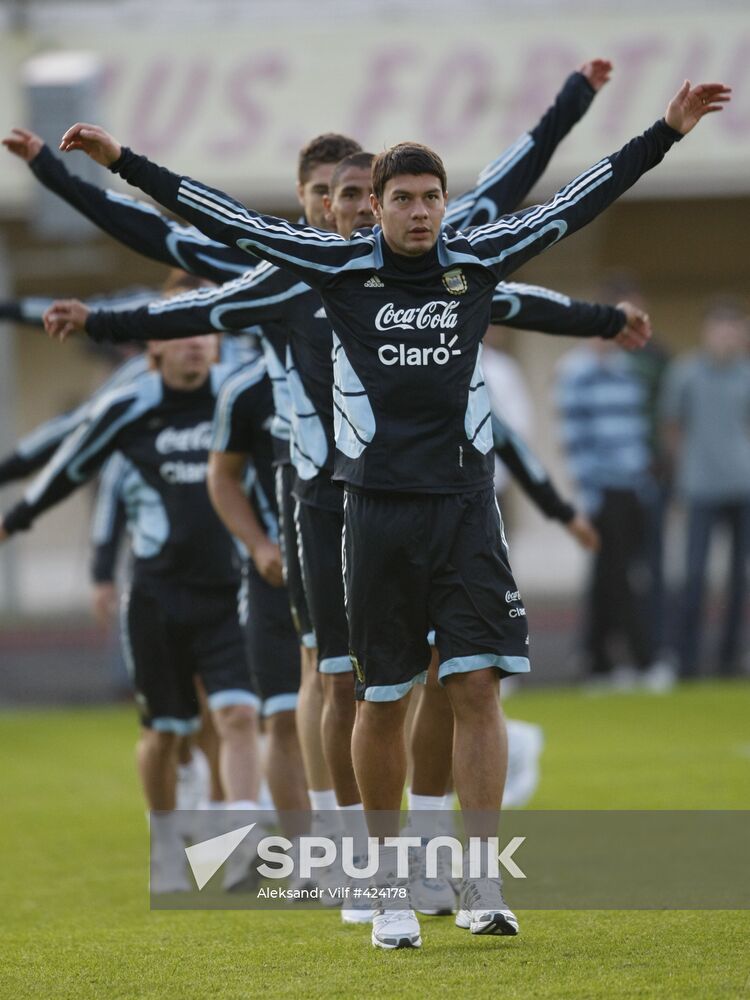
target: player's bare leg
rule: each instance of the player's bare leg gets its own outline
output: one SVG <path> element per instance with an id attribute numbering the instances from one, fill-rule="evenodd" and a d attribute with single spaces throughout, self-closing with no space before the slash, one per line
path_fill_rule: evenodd
<path id="1" fill-rule="evenodd" d="M 258 720 L 256 711 L 252 706 L 240 704 L 218 709 L 212 713 L 220 744 L 220 775 L 227 802 L 256 803 L 258 794 L 260 774 L 258 756 Z"/>
<path id="2" fill-rule="evenodd" d="M 496 832 L 507 767 L 507 735 L 499 699 L 499 685 L 497 672 L 493 667 L 449 676 L 446 681 L 446 688 L 454 714 L 453 777 L 463 812 L 480 812 L 486 814 L 487 819 L 478 820 L 478 827 L 467 831 L 470 835 L 493 836 Z"/>
<path id="3" fill-rule="evenodd" d="M 276 713 L 266 718 L 266 729 L 269 737 L 267 761 L 267 765 L 264 770 L 275 808 L 280 812 L 309 813 L 310 805 L 304 775 L 302 752 L 298 738 L 294 711 L 285 711 Z"/>
<path id="4" fill-rule="evenodd" d="M 484 839 L 496 836 L 507 768 L 507 735 L 499 699 L 498 675 L 494 667 L 449 676 L 445 682 L 455 717 L 453 763 L 453 775 L 463 814 L 466 836 Z M 483 867 L 480 877 L 465 875 L 462 885 L 460 906 L 456 919 L 457 926 L 470 930 L 474 934 L 514 935 L 518 933 L 518 921 L 504 900 L 500 879 L 489 876 L 489 869 Z"/>
<path id="5" fill-rule="evenodd" d="M 408 799 L 409 817 L 408 834 L 424 839 L 439 835 L 454 835 L 451 820 L 453 813 L 448 807 L 446 794 L 450 780 L 453 739 L 453 711 L 447 693 L 438 680 L 438 652 L 433 649 L 425 685 L 415 685 L 410 698 L 417 707 L 410 725 L 406 719 L 412 769 Z M 456 909 L 456 895 L 447 856 L 438 854 L 438 871 L 428 877 L 426 866 L 426 851 L 411 851 L 409 872 L 412 903 L 416 911 L 429 915 L 451 915 Z"/>
<path id="6" fill-rule="evenodd" d="M 307 784 L 311 792 L 324 791 L 332 788 L 331 776 L 325 757 L 323 749 L 321 722 L 323 711 L 323 688 L 322 677 L 317 670 L 317 649 L 301 646 L 301 680 L 297 708 L 297 726 Z"/>
<path id="7" fill-rule="evenodd" d="M 412 765 L 411 791 L 413 795 L 441 798 L 445 795 L 450 779 L 453 741 L 453 710 L 445 689 L 439 683 L 437 677 L 438 660 L 437 651 L 433 650 L 426 683 L 422 688 L 409 736 Z"/>
<path id="8" fill-rule="evenodd" d="M 339 806 L 349 806 L 361 802 L 360 792 L 352 760 L 352 735 L 355 719 L 354 674 L 348 671 L 343 673 L 323 674 L 324 703 L 321 724 L 323 748 Z"/>
<path id="9" fill-rule="evenodd" d="M 381 836 L 398 835 L 398 813 L 400 809 L 407 768 L 404 723 L 408 706 L 408 698 L 402 698 L 396 701 L 380 702 L 358 702 L 352 741 L 352 757 L 359 787 L 366 812 L 390 811 L 394 813 L 392 829 L 379 832 Z"/>
<path id="10" fill-rule="evenodd" d="M 179 735 L 172 733 L 159 732 L 143 727 L 137 747 L 137 764 L 142 786 L 148 807 L 153 810 L 165 811 L 175 809 L 175 797 L 176 775 Z"/>
<path id="11" fill-rule="evenodd" d="M 182 834 L 179 823 L 179 813 L 175 810 L 178 749 L 180 738 L 176 733 L 159 732 L 144 726 L 137 747 L 137 765 L 146 801 L 150 811 L 149 820 L 151 831 L 151 856 L 150 887 L 152 892 L 157 894 L 188 890 L 190 886 L 185 872 Z"/>

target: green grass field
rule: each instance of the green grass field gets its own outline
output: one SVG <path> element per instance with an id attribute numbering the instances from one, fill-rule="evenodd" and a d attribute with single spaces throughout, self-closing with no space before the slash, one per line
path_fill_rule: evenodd
<path id="1" fill-rule="evenodd" d="M 133 768 L 134 713 L 129 708 L 15 713 L 3 714 L 0 726 L 0 767 L 4 790 L 0 832 L 0 997 L 87 1000 L 154 998 L 341 997 L 419 998 L 430 995 L 471 998 L 750 998 L 750 912 L 594 911 L 522 912 L 519 938 L 472 938 L 445 918 L 423 918 L 423 950 L 382 954 L 369 947 L 369 929 L 343 927 L 336 912 L 149 912 L 147 894 L 147 839 L 144 812 Z M 519 694 L 509 704 L 510 715 L 543 724 L 546 736 L 542 784 L 532 806 L 539 808 L 683 808 L 734 809 L 750 806 L 750 684 L 699 684 L 662 698 L 639 695 L 590 697 L 570 690 Z"/>

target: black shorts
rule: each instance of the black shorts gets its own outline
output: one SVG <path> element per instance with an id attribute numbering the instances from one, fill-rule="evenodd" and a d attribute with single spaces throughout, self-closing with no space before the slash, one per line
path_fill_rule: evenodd
<path id="1" fill-rule="evenodd" d="M 269 716 L 284 711 L 294 710 L 297 704 L 300 681 L 300 654 L 298 638 L 293 625 L 286 588 L 272 586 L 264 580 L 250 560 L 245 571 L 243 599 L 241 603 L 241 617 L 245 623 L 246 646 L 251 673 L 255 687 L 262 700 L 262 715 Z"/>
<path id="2" fill-rule="evenodd" d="M 492 488 L 478 492 L 459 494 L 415 495 L 346 493 L 344 509 L 344 567 L 351 650 L 357 677 L 357 698 L 371 702 L 401 699 L 423 677 L 431 658 L 427 632 L 433 627 L 440 662 L 439 678 L 493 666 L 503 675 L 529 672 L 527 616 L 509 565 L 503 525 Z"/>
<path id="3" fill-rule="evenodd" d="M 309 648 L 316 647 L 316 640 L 307 603 L 301 572 L 299 552 L 299 543 L 294 515 L 295 500 L 292 495 L 295 473 L 293 466 L 288 464 L 277 465 L 275 470 L 277 502 L 279 513 L 279 538 L 283 562 L 284 575 L 293 623 L 298 636 L 299 643 Z"/>
<path id="4" fill-rule="evenodd" d="M 318 646 L 318 671 L 326 674 L 351 672 L 352 666 L 349 650 L 349 633 L 344 601 L 342 557 L 343 498 L 341 494 L 342 507 L 337 512 L 297 501 L 295 512 L 301 545 L 303 578 Z"/>
<path id="5" fill-rule="evenodd" d="M 123 653 L 134 683 L 136 700 L 143 726 L 160 731 L 187 734 L 200 728 L 200 709 L 193 677 L 199 676 L 207 693 L 209 708 L 216 709 L 241 704 L 259 708 L 260 700 L 253 684 L 247 660 L 243 630 L 239 620 L 237 588 L 233 585 L 213 588 L 187 587 L 170 583 L 138 581 L 123 596 L 121 611 Z"/>

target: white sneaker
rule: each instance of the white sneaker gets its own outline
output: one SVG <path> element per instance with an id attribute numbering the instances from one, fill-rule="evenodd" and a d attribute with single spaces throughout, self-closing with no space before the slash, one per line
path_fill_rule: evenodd
<path id="1" fill-rule="evenodd" d="M 368 924 L 372 923 L 377 911 L 370 909 L 359 909 L 348 907 L 346 908 L 342 907 L 340 912 L 342 922 L 346 924 Z"/>
<path id="2" fill-rule="evenodd" d="M 457 927 L 470 930 L 472 934 L 514 936 L 519 932 L 518 921 L 514 914 L 507 906 L 503 897 L 500 879 L 481 878 L 464 880 L 461 887 L 460 908 L 455 921 Z"/>
<path id="3" fill-rule="evenodd" d="M 588 695 L 596 696 L 620 693 L 630 693 L 636 690 L 640 682 L 639 672 L 633 667 L 629 665 L 620 665 L 615 667 L 608 673 L 590 675 L 584 683 L 582 689 Z"/>
<path id="4" fill-rule="evenodd" d="M 677 674 L 675 668 L 666 661 L 662 660 L 654 663 L 642 674 L 642 687 L 648 692 L 655 694 L 662 694 L 671 691 L 675 686 L 677 679 Z"/>
<path id="5" fill-rule="evenodd" d="M 192 885 L 186 869 L 184 847 L 177 823 L 177 814 L 172 812 L 171 816 L 152 815 L 150 877 L 150 892 L 155 895 L 191 891 Z"/>
<path id="6" fill-rule="evenodd" d="M 611 674 L 611 690 L 615 693 L 629 693 L 637 689 L 640 680 L 638 671 L 633 666 L 626 664 L 615 666 Z"/>
<path id="7" fill-rule="evenodd" d="M 354 895 L 354 890 L 370 887 L 370 882 L 366 879 L 348 877 L 345 883 L 345 890 L 344 903 L 340 910 L 342 922 L 348 924 L 368 924 L 372 922 L 377 911 L 368 906 L 367 899 L 362 896 L 359 901 L 359 905 L 353 905 L 358 898 Z M 360 859 L 355 856 L 354 861 L 356 865 L 360 864 Z"/>
<path id="8" fill-rule="evenodd" d="M 506 781 L 502 804 L 504 808 L 519 808 L 525 806 L 533 796 L 538 786 L 540 778 L 539 760 L 544 746 L 543 729 L 538 725 L 508 718 L 507 722 L 508 744 L 508 765 Z"/>
<path id="9" fill-rule="evenodd" d="M 257 823 L 232 853 L 225 863 L 224 868 L 223 887 L 224 891 L 239 892 L 251 892 L 258 884 L 260 877 L 252 864 L 257 857 L 257 850 L 261 840 L 268 834 L 267 829 Z M 226 811 L 225 815 L 231 818 L 231 811 Z"/>
<path id="10" fill-rule="evenodd" d="M 444 916 L 454 914 L 456 907 L 456 894 L 452 884 L 450 867 L 445 851 L 437 851 L 436 878 L 428 878 L 426 867 L 426 851 L 427 839 L 423 837 L 422 848 L 412 849 L 409 854 L 409 881 L 410 897 L 416 911 L 425 915 Z"/>
<path id="11" fill-rule="evenodd" d="M 202 808 L 209 798 L 210 788 L 210 768 L 204 753 L 198 747 L 193 747 L 191 751 L 191 760 L 186 764 L 179 764 L 177 768 L 176 795 L 176 807 L 177 811 L 197 810 Z"/>
<path id="12" fill-rule="evenodd" d="M 419 948 L 422 944 L 420 929 L 414 910 L 377 910 L 373 919 L 373 925 L 371 939 L 373 946 L 388 950 L 407 948 Z"/>
<path id="13" fill-rule="evenodd" d="M 337 894 L 345 879 L 340 865 L 335 862 L 330 866 L 326 868 L 319 868 L 315 870 L 314 879 L 315 883 L 322 891 L 320 902 L 323 907 L 330 908 L 340 907 L 342 901 L 341 896 Z M 329 830 L 324 832 L 316 828 L 313 820 L 312 832 L 316 836 L 326 836 L 333 841 L 336 849 L 336 857 L 339 858 L 341 854 L 341 833 Z"/>
<path id="14" fill-rule="evenodd" d="M 363 899 L 361 906 L 353 906 L 351 902 L 357 898 L 353 896 L 353 889 L 356 887 L 364 887 L 369 886 L 368 880 L 349 878 L 346 883 L 348 890 L 348 894 L 345 898 L 345 903 L 340 910 L 342 922 L 346 924 L 371 924 L 377 911 L 367 906 L 367 900 Z"/>
<path id="15" fill-rule="evenodd" d="M 151 865 L 150 878 L 150 892 L 154 895 L 158 895 L 192 891 L 193 888 L 184 865 L 173 861 L 155 862 Z"/>

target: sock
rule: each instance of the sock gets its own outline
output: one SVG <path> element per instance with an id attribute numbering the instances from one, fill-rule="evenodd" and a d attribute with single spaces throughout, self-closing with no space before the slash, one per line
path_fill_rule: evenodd
<path id="1" fill-rule="evenodd" d="M 445 808 L 446 796 L 442 795 L 437 796 L 416 794 L 409 790 L 408 793 L 408 808 L 410 812 L 421 810 L 429 810 L 438 811 Z"/>
<path id="2" fill-rule="evenodd" d="M 316 835 L 335 837 L 341 833 L 341 826 L 334 789 L 324 789 L 322 790 L 309 790 L 308 793 L 310 801 L 312 814 L 312 828 Z"/>
<path id="3" fill-rule="evenodd" d="M 259 808 L 269 811 L 273 811 L 275 807 L 271 796 L 270 789 L 265 777 L 262 777 L 260 781 L 258 797 L 258 804 Z"/>
<path id="4" fill-rule="evenodd" d="M 308 794 L 309 796 L 312 810 L 316 812 L 333 811 L 337 810 L 337 803 L 335 793 L 333 789 L 326 789 L 324 790 L 309 790 Z"/>
<path id="5" fill-rule="evenodd" d="M 449 795 L 436 796 L 415 794 L 410 789 L 408 793 L 409 817 L 408 827 L 416 836 L 427 837 L 453 834 L 454 819 Z"/>
<path id="6" fill-rule="evenodd" d="M 229 802 L 224 802 L 224 809 L 236 811 L 238 810 L 253 811 L 259 810 L 259 806 L 257 802 L 252 800 L 236 800 Z"/>
<path id="7" fill-rule="evenodd" d="M 344 806 L 339 806 L 338 810 L 342 823 L 344 836 L 353 837 L 353 856 L 358 859 L 367 853 L 367 842 L 369 834 L 365 818 L 363 803 L 362 802 Z"/>
<path id="8" fill-rule="evenodd" d="M 175 857 L 180 857 L 183 846 L 179 824 L 180 816 L 176 810 L 152 812 L 150 816 L 150 829 L 151 851 L 152 858 L 158 863 L 174 863 Z"/>

